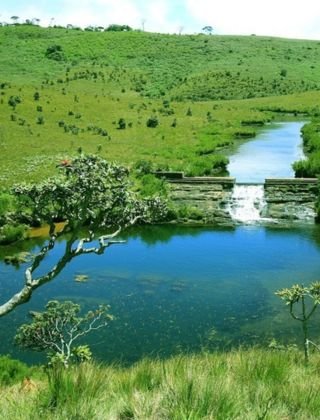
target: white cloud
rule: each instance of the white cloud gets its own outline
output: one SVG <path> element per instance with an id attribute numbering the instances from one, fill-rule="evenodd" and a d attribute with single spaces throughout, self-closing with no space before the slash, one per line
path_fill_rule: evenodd
<path id="1" fill-rule="evenodd" d="M 320 39 L 320 4 L 319 0 L 304 0 L 303 2 L 291 0 L 270 0 L 266 1 L 252 0 L 225 0 L 221 1 L 195 0 L 186 0 L 186 2 L 189 12 L 199 24 L 199 28 L 202 25 L 211 25 L 215 28 L 217 33 L 230 34 L 248 34 L 255 33 L 259 35 L 269 35 L 301 38 L 311 36 Z"/>
<path id="2" fill-rule="evenodd" d="M 113 23 L 127 24 L 135 28 L 142 28 L 142 20 L 145 20 L 145 30 L 159 32 L 176 32 L 180 26 L 184 26 L 184 32 L 200 32 L 203 26 L 210 25 L 214 27 L 215 33 L 224 34 L 251 34 L 320 39 L 320 0 L 166 0 L 27 0 L 3 0 L 1 20 L 10 21 L 11 15 L 17 15 L 24 19 L 40 18 L 43 25 L 48 24 L 53 16 L 56 24 L 66 25 L 68 23 L 84 27 L 90 25 L 106 26 Z"/>

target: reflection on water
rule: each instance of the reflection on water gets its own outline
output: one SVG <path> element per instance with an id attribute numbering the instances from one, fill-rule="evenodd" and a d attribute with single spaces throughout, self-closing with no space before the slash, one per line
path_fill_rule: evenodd
<path id="1" fill-rule="evenodd" d="M 101 303 L 108 303 L 117 319 L 107 328 L 87 337 L 96 357 L 106 360 L 120 360 L 129 364 L 145 355 L 165 357 L 178 352 L 197 351 L 202 348 L 227 348 L 241 344 L 261 343 L 266 344 L 274 337 L 290 342 L 295 341 L 299 334 L 300 325 L 291 320 L 283 303 L 274 296 L 274 291 L 297 282 L 308 283 L 320 278 L 320 232 L 317 226 L 289 229 L 254 227 L 239 227 L 235 229 L 214 229 L 160 226 L 130 229 L 124 236 L 128 243 L 109 248 L 104 255 L 87 255 L 76 259 L 52 282 L 37 290 L 31 301 L 0 320 L 0 351 L 31 360 L 35 356 L 12 349 L 12 337 L 17 326 L 26 321 L 28 310 L 42 310 L 48 299 L 69 299 L 79 302 L 85 311 Z M 0 295 L 2 300 L 20 288 L 23 278 L 23 266 L 19 269 L 0 263 Z M 63 244 L 59 243 L 41 269 L 45 271 L 62 251 Z M 28 251 L 32 241 L 19 245 L 21 250 Z M 87 281 L 74 281 L 83 277 Z"/>

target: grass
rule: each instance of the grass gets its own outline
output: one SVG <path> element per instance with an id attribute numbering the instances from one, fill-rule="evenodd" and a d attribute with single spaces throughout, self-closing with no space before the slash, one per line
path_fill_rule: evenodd
<path id="1" fill-rule="evenodd" d="M 179 356 L 164 361 L 144 360 L 129 368 L 124 368 L 93 363 L 80 365 L 67 370 L 58 370 L 49 374 L 49 381 L 37 379 L 32 389 L 28 391 L 17 385 L 2 388 L 0 403 L 1 413 L 8 418 L 39 418 L 57 419 L 61 418 L 124 419 L 243 419 L 317 419 L 320 407 L 320 397 L 318 391 L 320 385 L 319 372 L 320 355 L 313 355 L 310 365 L 306 366 L 301 362 L 303 355 L 296 351 L 284 352 L 258 349 L 240 350 L 227 353 L 204 353 L 199 355 Z"/>
<path id="2" fill-rule="evenodd" d="M 165 35 L 136 32 L 119 33 L 105 32 L 101 33 L 53 28 L 42 28 L 30 25 L 0 27 L 0 169 L 0 182 L 3 187 L 11 186 L 18 179 L 33 183 L 52 175 L 58 161 L 76 155 L 80 147 L 86 153 L 96 152 L 108 159 L 130 166 L 142 159 L 152 162 L 155 168 L 183 170 L 191 174 L 218 174 L 225 149 L 233 146 L 242 138 L 255 134 L 261 124 L 271 120 L 282 112 L 313 115 L 319 111 L 320 77 L 316 69 L 320 44 L 315 41 L 302 41 L 260 37 Z M 55 45 L 61 46 L 64 58 L 61 62 L 48 58 L 47 49 Z M 147 121 L 156 117 L 159 123 L 156 127 L 147 127 Z"/>

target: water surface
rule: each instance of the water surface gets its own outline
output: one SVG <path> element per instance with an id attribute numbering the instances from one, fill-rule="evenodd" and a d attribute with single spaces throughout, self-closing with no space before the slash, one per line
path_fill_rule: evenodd
<path id="1" fill-rule="evenodd" d="M 319 279 L 320 267 L 320 231 L 318 226 L 289 229 L 273 229 L 255 226 L 223 230 L 165 226 L 159 227 L 155 226 L 132 230 L 126 237 L 128 243 L 108 248 L 104 255 L 83 255 L 74 260 L 56 279 L 37 290 L 31 300 L 0 320 L 0 353 L 9 353 L 28 361 L 42 360 L 36 355 L 22 353 L 11 345 L 16 327 L 28 320 L 28 310 L 41 310 L 49 299 L 70 299 L 80 303 L 87 311 L 102 303 L 110 304 L 116 319 L 110 326 L 93 334 L 87 339 L 96 357 L 106 361 L 120 360 L 125 363 L 131 363 L 146 355 L 150 357 L 166 357 L 181 352 L 197 352 L 203 348 L 214 349 L 226 349 L 232 346 L 258 344 L 266 346 L 274 336 L 282 342 L 299 342 L 301 325 L 291 319 L 285 306 L 273 293 L 278 289 L 299 282 L 307 283 Z M 18 269 L 0 263 L 0 298 L 4 299 L 19 289 L 23 281 L 23 266 Z M 45 272 L 63 252 L 63 243 L 59 243 L 39 271 Z M 87 283 L 75 283 L 75 274 L 85 274 L 89 276 Z M 320 335 L 319 322 L 312 330 L 313 335 Z"/>
<path id="2" fill-rule="evenodd" d="M 228 170 L 231 176 L 236 178 L 236 182 L 241 183 L 263 183 L 266 178 L 283 178 L 294 177 L 294 172 L 291 165 L 296 161 L 304 158 L 300 131 L 305 122 L 278 122 L 262 129 L 254 139 L 246 142 L 239 146 L 236 151 L 229 156 L 230 162 L 228 166 Z"/>

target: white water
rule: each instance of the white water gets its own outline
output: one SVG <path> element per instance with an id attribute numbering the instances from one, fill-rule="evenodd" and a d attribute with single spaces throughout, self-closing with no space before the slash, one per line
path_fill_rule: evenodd
<path id="1" fill-rule="evenodd" d="M 264 185 L 255 185 L 235 184 L 232 195 L 230 201 L 228 205 L 228 210 L 233 220 L 243 223 L 247 224 L 254 223 L 264 220 L 263 215 L 266 208 L 266 203 L 264 197 Z"/>

